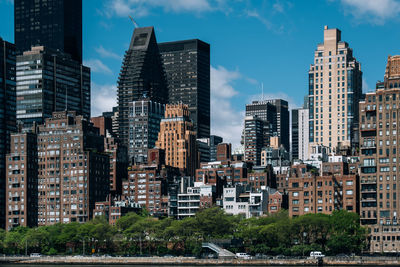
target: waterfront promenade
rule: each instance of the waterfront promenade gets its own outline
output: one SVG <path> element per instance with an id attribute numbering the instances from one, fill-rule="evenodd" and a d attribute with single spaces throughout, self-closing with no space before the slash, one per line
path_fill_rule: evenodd
<path id="1" fill-rule="evenodd" d="M 61 265 L 65 264 L 72 265 L 155 265 L 170 265 L 193 266 L 202 266 L 206 265 L 213 266 L 236 266 L 240 265 L 265 266 L 317 266 L 317 260 L 311 259 L 270 259 L 266 260 L 258 259 L 251 260 L 229 259 L 199 259 L 191 257 L 96 257 L 70 256 L 66 257 L 58 256 L 44 256 L 39 258 L 29 257 L 0 257 L 0 264 L 8 263 L 11 264 L 48 265 Z M 400 262 L 398 257 L 366 257 L 361 257 L 348 258 L 324 257 L 324 266 L 340 265 L 341 266 L 398 266 Z"/>

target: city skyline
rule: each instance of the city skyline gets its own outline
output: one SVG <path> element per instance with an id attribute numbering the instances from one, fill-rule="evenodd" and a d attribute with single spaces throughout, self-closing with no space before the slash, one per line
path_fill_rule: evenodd
<path id="1" fill-rule="evenodd" d="M 108 111 L 115 105 L 117 77 L 121 65 L 123 52 L 127 49 L 134 28 L 127 15 L 132 15 L 140 26 L 155 26 L 159 42 L 198 38 L 211 44 L 212 49 L 211 60 L 211 134 L 220 135 L 237 147 L 243 125 L 244 106 L 252 100 L 260 99 L 261 92 L 261 83 L 264 82 L 264 94 L 266 98 L 282 98 L 289 101 L 290 109 L 301 106 L 303 97 L 307 92 L 307 69 L 313 61 L 313 51 L 316 44 L 321 42 L 323 25 L 341 29 L 343 33 L 343 38 L 351 44 L 355 55 L 361 63 L 361 68 L 364 74 L 364 93 L 374 88 L 375 82 L 382 77 L 386 59 L 389 54 L 395 54 L 398 37 L 387 34 L 400 22 L 392 18 L 400 6 L 398 1 L 384 0 L 380 6 L 374 1 L 366 1 L 361 7 L 358 1 L 351 0 L 333 1 L 310 1 L 306 4 L 278 1 L 236 1 L 228 6 L 226 1 L 188 1 L 172 1 L 174 8 L 168 8 L 167 4 L 158 4 L 152 1 L 145 4 L 141 1 L 105 0 L 100 3 L 87 0 L 83 4 L 84 46 L 83 59 L 92 69 L 93 116 L 100 115 L 102 111 Z M 13 8 L 12 1 L 0 0 L 2 20 L 0 31 L 3 39 L 13 42 Z M 283 73 L 291 74 L 291 79 L 282 84 Z M 220 26 L 220 31 L 211 30 L 216 23 Z M 293 42 L 297 42 L 297 49 L 289 49 Z M 292 64 L 272 64 L 272 62 L 288 62 Z M 358 7 L 359 13 L 351 13 Z M 368 37 L 372 33 L 374 38 Z M 240 34 L 234 34 L 237 30 Z"/>

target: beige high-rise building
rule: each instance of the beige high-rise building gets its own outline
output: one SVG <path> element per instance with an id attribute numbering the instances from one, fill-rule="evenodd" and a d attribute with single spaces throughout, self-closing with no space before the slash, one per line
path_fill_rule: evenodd
<path id="1" fill-rule="evenodd" d="M 189 118 L 190 113 L 187 105 L 181 104 L 174 104 L 170 105 L 166 105 L 165 116 L 161 121 L 160 126 L 160 131 L 158 135 L 158 139 L 155 146 L 164 150 L 165 150 L 165 157 L 166 165 L 179 168 L 183 172 L 188 175 L 194 175 L 197 165 L 196 138 L 196 133 L 194 130 L 193 124 Z"/>
<path id="2" fill-rule="evenodd" d="M 324 42 L 318 45 L 314 55 L 314 63 L 310 65 L 309 76 L 309 146 L 322 145 L 326 146 L 333 150 L 339 146 L 349 148 L 353 145 L 356 146 L 358 131 L 357 133 L 358 121 L 358 104 L 362 94 L 362 73 L 360 68 L 360 64 L 353 56 L 353 51 L 346 42 L 341 40 L 341 31 L 338 29 L 330 29 L 325 25 L 324 32 Z"/>

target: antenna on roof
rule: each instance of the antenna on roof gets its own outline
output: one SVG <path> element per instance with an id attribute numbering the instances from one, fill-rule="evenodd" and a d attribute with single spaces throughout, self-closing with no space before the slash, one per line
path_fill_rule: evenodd
<path id="1" fill-rule="evenodd" d="M 264 101 L 264 89 L 263 82 L 261 83 L 262 91 L 262 99 L 260 100 Z"/>
<path id="2" fill-rule="evenodd" d="M 132 16 L 128 15 L 128 16 L 134 25 L 135 28 L 139 28 L 139 26 L 133 18 Z"/>

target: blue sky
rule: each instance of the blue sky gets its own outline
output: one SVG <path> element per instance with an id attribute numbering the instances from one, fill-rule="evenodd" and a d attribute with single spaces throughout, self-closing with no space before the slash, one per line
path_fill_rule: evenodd
<path id="1" fill-rule="evenodd" d="M 307 91 L 307 71 L 313 60 L 313 53 L 318 43 L 322 42 L 324 25 L 342 30 L 342 39 L 351 45 L 364 73 L 364 91 L 373 90 L 376 81 L 383 78 L 387 56 L 399 53 L 399 24 L 400 0 L 154 0 L 83 0 L 84 62 L 92 68 L 92 114 L 97 115 L 116 104 L 116 83 L 124 52 L 127 48 L 134 28 L 128 17 L 132 15 L 140 26 L 154 26 L 158 42 L 198 38 L 211 44 L 212 114 L 212 133 L 223 136 L 227 142 L 232 142 L 235 147 L 239 142 L 242 128 L 245 104 L 261 97 L 261 83 L 264 84 L 264 98 L 282 98 L 288 100 L 292 108 L 300 106 Z M 13 42 L 13 0 L 0 0 L 0 36 L 4 39 Z"/>

